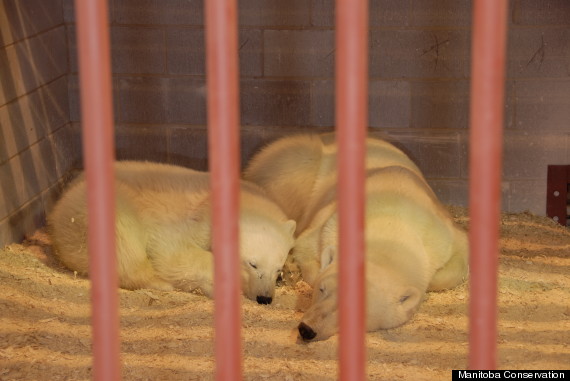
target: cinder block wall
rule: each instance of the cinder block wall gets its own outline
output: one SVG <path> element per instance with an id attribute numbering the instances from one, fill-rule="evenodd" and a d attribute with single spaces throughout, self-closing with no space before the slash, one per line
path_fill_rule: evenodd
<path id="1" fill-rule="evenodd" d="M 371 0 L 370 37 L 370 133 L 389 139 L 407 151 L 423 170 L 436 191 L 445 202 L 466 205 L 468 170 L 468 130 L 471 0 Z M 117 131 L 117 154 L 119 158 L 146 158 L 206 169 L 203 1 L 169 0 L 160 1 L 112 0 L 111 9 Z M 242 141 L 243 163 L 265 142 L 284 134 L 330 130 L 334 125 L 334 0 L 240 0 L 239 4 L 241 84 Z M 508 78 L 506 87 L 503 207 L 506 211 L 529 211 L 545 214 L 546 165 L 569 162 L 570 80 L 570 3 L 564 0 L 511 0 L 509 16 Z M 73 17 L 69 1 L 65 11 L 70 50 L 71 122 L 79 122 Z"/>
<path id="2" fill-rule="evenodd" d="M 44 223 L 45 210 L 50 208 L 59 190 L 62 179 L 79 158 L 79 145 L 73 140 L 69 115 L 67 78 L 68 72 L 66 32 L 62 14 L 62 1 L 29 0 L 25 1 L 5 0 L 0 3 L 0 247 L 12 242 L 21 241 L 25 233 L 33 231 Z"/>
<path id="3" fill-rule="evenodd" d="M 370 0 L 370 133 L 390 140 L 407 152 L 418 163 L 443 201 L 451 204 L 467 204 L 471 0 Z M 15 240 L 39 221 L 50 204 L 45 196 L 57 194 L 63 175 L 80 162 L 79 128 L 80 124 L 75 27 L 72 0 L 5 0 L 0 7 L 2 39 L 0 113 L 3 137 L 0 148 L 0 165 L 4 203 L 0 208 L 0 229 L 4 242 Z M 111 24 L 117 159 L 146 159 L 185 165 L 200 169 L 207 169 L 203 0 L 109 0 Z M 301 132 L 330 131 L 334 126 L 334 0 L 239 0 L 242 144 L 243 164 L 262 144 L 283 135 Z M 546 165 L 570 163 L 570 3 L 566 0 L 510 0 L 509 41 L 506 93 L 503 183 L 503 210 L 545 213 Z"/>

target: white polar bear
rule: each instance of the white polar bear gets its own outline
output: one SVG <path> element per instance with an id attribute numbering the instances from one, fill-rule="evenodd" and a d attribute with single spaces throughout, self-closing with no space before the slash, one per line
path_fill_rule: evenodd
<path id="1" fill-rule="evenodd" d="M 301 233 L 311 221 L 323 198 L 323 194 L 336 182 L 336 155 L 337 151 L 334 132 L 317 135 L 295 135 L 282 138 L 266 146 L 250 160 L 243 174 L 244 179 L 255 183 L 265 189 L 270 197 L 281 207 L 288 217 L 297 222 L 297 234 Z M 366 169 L 399 165 L 407 168 L 421 176 L 420 170 L 404 153 L 391 144 L 379 139 L 367 138 L 366 143 Z"/>
<path id="2" fill-rule="evenodd" d="M 366 213 L 366 278 L 367 300 L 367 330 L 396 327 L 409 320 L 418 307 L 426 290 L 440 290 L 456 286 L 466 277 L 468 248 L 465 232 L 455 225 L 428 185 L 419 170 L 403 152 L 385 142 L 368 138 L 367 142 Z M 304 279 L 314 287 L 313 304 L 305 313 L 298 330 L 304 340 L 325 339 L 337 332 L 337 278 L 338 268 L 336 257 L 338 235 L 337 230 L 336 177 L 334 135 L 289 137 L 268 147 L 252 161 L 253 165 L 246 170 L 246 177 L 267 188 L 269 194 L 287 211 L 289 203 L 293 204 L 287 189 L 287 185 L 303 196 L 300 201 L 302 208 L 295 217 L 300 219 L 297 230 L 298 237 L 292 254 L 300 268 Z M 296 147 L 310 144 L 306 142 L 313 142 L 311 157 L 318 163 L 305 160 L 310 155 L 296 152 L 299 163 L 288 153 L 287 142 Z M 312 175 L 301 172 L 310 166 Z M 320 139 L 322 143 L 320 156 L 317 147 Z M 296 169 L 287 171 L 285 163 Z M 296 175 L 304 180 L 297 182 Z M 295 140 L 304 143 L 293 144 Z M 303 189 L 304 184 L 312 184 Z M 262 160 L 263 156 L 271 161 Z M 273 166 L 277 162 L 277 170 Z"/>
<path id="3" fill-rule="evenodd" d="M 188 291 L 199 289 L 208 296 L 213 296 L 213 256 L 211 250 L 211 225 L 210 174 L 176 166 L 155 163 L 126 161 L 115 163 L 116 187 L 116 240 L 119 282 L 121 287 L 127 289 L 150 288 L 165 290 L 176 288 Z M 256 185 L 242 181 L 240 196 L 240 246 L 242 283 L 244 295 L 262 304 L 270 304 L 274 295 L 276 280 L 294 243 L 295 222 L 288 219 L 280 208 L 268 198 L 264 191 Z M 88 272 L 86 197 L 86 183 L 81 175 L 69 188 L 55 206 L 47 221 L 58 258 L 69 268 L 83 274 Z"/>
<path id="4" fill-rule="evenodd" d="M 396 327 L 408 321 L 418 308 L 426 291 L 437 291 L 456 286 L 466 278 L 468 267 L 468 244 L 465 232 L 455 225 L 445 209 L 438 201 L 424 181 L 407 168 L 393 166 L 368 171 L 366 186 L 366 257 L 367 331 Z M 314 289 L 312 305 L 305 313 L 299 326 L 300 335 L 305 341 L 325 339 L 337 332 L 338 266 L 336 248 L 338 238 L 336 200 L 321 210 L 313 224 L 301 234 L 293 251 L 294 258 L 307 273 L 316 275 L 312 282 Z"/>

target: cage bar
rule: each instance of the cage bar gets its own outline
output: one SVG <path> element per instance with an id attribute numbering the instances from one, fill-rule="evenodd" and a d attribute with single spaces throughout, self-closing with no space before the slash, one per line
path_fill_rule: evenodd
<path id="1" fill-rule="evenodd" d="M 500 196 L 505 68 L 507 0 L 475 0 L 473 10 L 472 61 L 470 116 L 470 199 L 469 203 L 470 215 L 470 279 L 469 328 L 469 369 L 496 369 L 497 313 L 497 285 Z"/>
<path id="2" fill-rule="evenodd" d="M 118 300 L 118 278 L 116 266 L 115 241 L 115 207 L 114 184 L 114 143 L 109 30 L 107 1 L 91 0 L 75 0 L 77 24 L 83 139 L 84 162 L 87 186 L 89 270 L 91 282 L 93 358 L 93 379 L 98 380 L 117 380 L 121 379 L 120 356 Z"/>
<path id="3" fill-rule="evenodd" d="M 210 0 L 205 2 L 207 83 L 208 104 L 207 108 L 208 120 L 209 162 L 211 175 L 212 217 L 212 242 L 215 268 L 214 277 L 216 380 L 241 380 L 242 373 L 241 324 L 241 292 L 238 215 L 239 211 L 239 117 L 237 5 L 235 0 Z"/>
<path id="4" fill-rule="evenodd" d="M 339 254 L 339 372 L 340 380 L 358 381 L 366 379 L 365 322 L 365 244 L 364 240 L 365 182 L 365 141 L 368 111 L 368 0 L 337 0 L 336 8 L 336 113 L 338 148 L 338 172 Z"/>

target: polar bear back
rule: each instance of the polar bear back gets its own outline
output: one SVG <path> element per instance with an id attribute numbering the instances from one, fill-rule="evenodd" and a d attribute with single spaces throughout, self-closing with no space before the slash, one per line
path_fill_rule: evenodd
<path id="1" fill-rule="evenodd" d="M 434 273 L 448 262 L 452 256 L 456 231 L 459 229 L 453 222 L 447 211 L 438 200 L 424 180 L 408 169 L 395 166 L 373 171 L 368 177 L 366 186 L 367 202 L 366 218 L 367 224 L 367 241 L 370 246 L 383 248 L 380 250 L 370 250 L 368 260 L 381 263 L 386 260 L 380 256 L 398 255 L 398 249 L 408 257 L 406 261 L 410 266 L 402 265 L 399 271 L 411 273 L 410 279 L 421 277 L 426 288 Z"/>
<path id="2" fill-rule="evenodd" d="M 327 194 L 331 194 L 331 188 L 336 186 L 337 180 L 337 152 L 336 136 L 333 132 L 317 135 L 296 135 L 283 138 L 271 143 L 254 156 L 244 172 L 244 179 L 251 181 L 261 186 L 276 203 L 281 207 L 288 217 L 297 221 L 297 234 L 302 233 L 309 225 L 317 211 L 323 207 L 324 200 L 328 200 Z M 372 169 L 393 166 L 401 166 L 410 170 L 423 179 L 421 171 L 407 155 L 395 146 L 383 140 L 371 138 L 366 138 L 366 169 Z"/>
<path id="3" fill-rule="evenodd" d="M 262 187 L 267 193 L 281 208 L 289 218 L 298 221 L 303 214 L 312 191 L 321 163 L 323 144 L 318 135 L 300 135 L 286 137 L 278 140 L 265 147 L 251 159 L 242 177 Z"/>
<path id="4" fill-rule="evenodd" d="M 365 141 L 366 153 L 365 165 L 367 169 L 381 168 L 391 166 L 401 166 L 409 169 L 422 178 L 421 172 L 414 162 L 401 150 L 392 144 L 384 140 L 371 137 L 367 137 Z M 322 141 L 324 146 L 336 155 L 337 151 L 336 133 L 325 133 L 320 135 Z"/>

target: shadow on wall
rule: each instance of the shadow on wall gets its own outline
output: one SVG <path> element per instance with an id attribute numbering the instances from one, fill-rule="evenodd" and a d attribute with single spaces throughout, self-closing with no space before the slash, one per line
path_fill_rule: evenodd
<path id="1" fill-rule="evenodd" d="M 69 123 L 69 110 L 67 96 L 67 60 L 65 30 L 60 9 L 41 1 L 28 2 L 3 0 L 0 4 L 2 19 L 0 23 L 0 185 L 0 246 L 22 240 L 24 236 L 43 224 L 45 219 L 45 211 L 49 209 L 61 187 L 60 185 L 71 168 L 78 165 L 80 159 L 76 142 L 78 136 L 74 134 Z"/>

